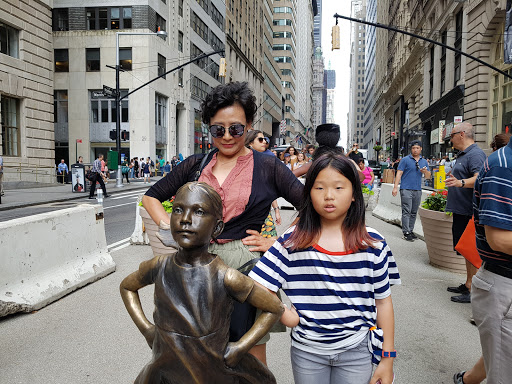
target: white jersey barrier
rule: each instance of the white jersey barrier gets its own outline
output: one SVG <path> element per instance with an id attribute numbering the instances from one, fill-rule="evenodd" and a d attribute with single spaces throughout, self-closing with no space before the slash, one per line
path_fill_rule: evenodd
<path id="1" fill-rule="evenodd" d="M 393 184 L 387 183 L 382 183 L 377 206 L 373 210 L 372 214 L 382 220 L 401 226 L 401 219 L 402 215 L 400 193 L 398 192 L 396 197 L 392 197 Z M 419 214 L 417 214 L 413 232 L 419 237 L 423 239 L 424 235 L 422 226 Z M 422 190 L 421 203 L 425 200 L 427 196 L 433 192 L 429 190 Z"/>
<path id="2" fill-rule="evenodd" d="M 39 309 L 73 291 L 110 273 L 115 271 L 116 266 L 107 249 L 103 216 L 103 207 L 96 205 L 80 205 L 76 207 L 20 218 L 0 223 L 0 317 L 17 312 L 28 312 Z"/>

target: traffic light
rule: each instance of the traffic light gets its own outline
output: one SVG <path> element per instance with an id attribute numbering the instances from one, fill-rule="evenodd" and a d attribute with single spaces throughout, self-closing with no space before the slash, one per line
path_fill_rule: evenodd
<path id="1" fill-rule="evenodd" d="M 226 59 L 222 57 L 223 58 L 220 58 L 219 75 L 221 77 L 226 77 Z"/>
<path id="2" fill-rule="evenodd" d="M 111 140 L 116 140 L 117 137 L 116 130 L 114 129 L 109 132 L 109 136 Z"/>
<path id="3" fill-rule="evenodd" d="M 337 25 L 336 25 L 332 27 L 332 50 L 336 49 L 340 49 L 340 27 Z"/>
<path id="4" fill-rule="evenodd" d="M 121 139 L 124 141 L 128 141 L 129 139 L 130 132 L 125 130 L 121 131 Z"/>

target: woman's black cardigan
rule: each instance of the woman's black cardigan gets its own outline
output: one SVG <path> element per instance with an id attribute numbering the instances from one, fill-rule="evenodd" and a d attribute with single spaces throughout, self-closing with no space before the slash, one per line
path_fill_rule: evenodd
<path id="1" fill-rule="evenodd" d="M 259 232 L 269 212 L 271 204 L 277 197 L 282 197 L 298 209 L 302 197 L 304 186 L 282 162 L 276 157 L 253 151 L 254 165 L 251 193 L 247 204 L 243 212 L 226 223 L 224 230 L 218 238 L 223 239 L 237 240 L 248 236 L 246 230 L 251 229 Z M 190 181 L 194 181 L 201 162 L 204 156 L 208 156 L 206 164 L 212 159 L 213 153 L 205 155 L 201 154 L 192 155 L 182 162 L 163 178 L 156 183 L 147 191 L 146 195 L 162 201 L 170 199 L 182 185 Z"/>

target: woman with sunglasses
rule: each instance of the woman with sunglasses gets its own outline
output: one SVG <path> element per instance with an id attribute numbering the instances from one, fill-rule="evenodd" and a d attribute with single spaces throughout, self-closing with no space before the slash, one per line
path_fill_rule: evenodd
<path id="1" fill-rule="evenodd" d="M 219 255 L 228 266 L 237 269 L 247 263 L 260 257 L 262 253 L 270 248 L 275 239 L 261 237 L 260 230 L 270 210 L 271 203 L 279 197 L 283 197 L 297 208 L 300 204 L 303 188 L 302 184 L 275 156 L 269 156 L 245 147 L 245 137 L 252 126 L 257 109 L 256 100 L 247 83 L 236 82 L 217 86 L 207 96 L 202 105 L 202 122 L 209 125 L 214 145 L 217 149 L 206 155 L 198 154 L 190 156 L 149 189 L 141 201 L 155 223 L 170 224 L 169 216 L 162 207 L 161 202 L 175 195 L 180 186 L 197 179 L 210 185 L 219 193 L 223 202 L 223 220 L 225 224 L 224 231 L 210 247 L 210 252 Z M 240 321 L 235 309 L 231 317 L 230 340 L 235 341 L 249 329 L 253 320 L 244 318 Z M 266 364 L 266 342 L 270 339 L 268 334 L 249 352 Z M 245 321 L 248 323 L 246 328 L 241 324 Z"/>
<path id="2" fill-rule="evenodd" d="M 274 156 L 273 152 L 267 149 L 268 144 L 269 140 L 267 136 L 266 138 L 261 130 L 249 130 L 246 135 L 245 143 L 248 148 L 252 149 L 261 153 L 269 155 Z M 264 237 L 277 237 L 277 233 L 275 227 L 271 213 L 270 212 L 262 227 L 261 235 Z M 281 223 L 281 217 L 278 205 L 276 199 L 272 203 L 272 209 L 275 213 L 275 221 L 279 226 Z"/>

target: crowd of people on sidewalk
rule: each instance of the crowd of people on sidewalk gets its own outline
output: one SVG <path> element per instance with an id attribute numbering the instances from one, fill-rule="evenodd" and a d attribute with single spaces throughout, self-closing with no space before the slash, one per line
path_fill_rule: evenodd
<path id="1" fill-rule="evenodd" d="M 447 173 L 445 183 L 447 194 L 445 212 L 452 215 L 452 235 L 454 250 L 460 255 L 455 247 L 459 242 L 469 223 L 474 220 L 476 243 L 476 249 L 483 264 L 478 270 L 466 256 L 466 281 L 458 286 L 448 287 L 447 291 L 458 294 L 451 297 L 451 301 L 458 303 L 471 303 L 473 312 L 472 323 L 478 326 L 483 352 L 483 356 L 470 371 L 455 373 L 454 384 L 479 384 L 487 377 L 487 383 L 500 383 L 509 381 L 512 376 L 512 371 L 508 362 L 512 361 L 512 319 L 511 315 L 512 303 L 512 144 L 509 133 L 497 134 L 490 146 L 495 152 L 487 158 L 483 150 L 475 143 L 473 126 L 467 121 L 454 126 L 450 136 L 451 144 L 458 152 Z M 411 154 L 401 159 L 398 165 L 392 194 L 396 197 L 400 183 L 403 238 L 408 241 L 414 241 L 416 237 L 413 232 L 415 220 L 421 197 L 421 177 L 430 178 L 429 162 L 421 156 L 421 142 L 415 140 L 411 145 Z M 447 164 L 447 158 L 442 160 L 439 164 Z"/>

